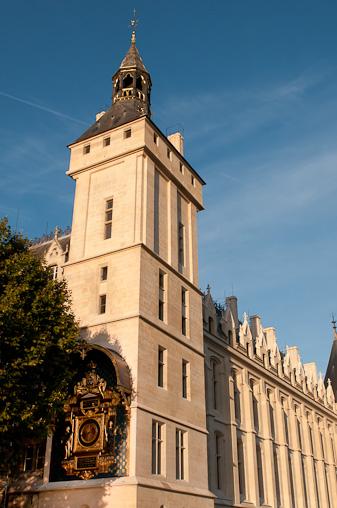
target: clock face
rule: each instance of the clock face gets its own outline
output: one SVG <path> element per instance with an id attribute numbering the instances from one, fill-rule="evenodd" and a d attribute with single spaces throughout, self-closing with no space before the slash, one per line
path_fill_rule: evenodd
<path id="1" fill-rule="evenodd" d="M 100 433 L 100 429 L 98 424 L 96 420 L 92 419 L 87 419 L 89 420 L 84 421 L 80 427 L 79 432 L 79 440 L 82 446 L 91 446 L 96 442 L 98 438 Z"/>

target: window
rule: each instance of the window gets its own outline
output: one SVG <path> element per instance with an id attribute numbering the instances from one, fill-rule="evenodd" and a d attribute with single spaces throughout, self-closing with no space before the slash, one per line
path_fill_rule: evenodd
<path id="1" fill-rule="evenodd" d="M 177 199 L 177 219 L 178 241 L 178 269 L 182 273 L 185 262 L 185 229 L 184 225 L 182 221 L 182 198 L 180 194 L 178 194 Z"/>
<path id="2" fill-rule="evenodd" d="M 185 474 L 186 460 L 186 447 L 185 449 L 186 441 L 186 432 L 176 428 L 176 479 L 180 480 L 184 480 L 186 476 Z"/>
<path id="3" fill-rule="evenodd" d="M 33 471 L 38 469 L 42 469 L 44 467 L 45 457 L 45 443 L 41 443 L 37 445 L 29 445 L 25 447 L 23 467 L 24 472 Z"/>
<path id="4" fill-rule="evenodd" d="M 241 417 L 240 394 L 240 392 L 238 386 L 238 376 L 235 370 L 232 374 L 233 380 L 233 388 L 234 408 L 234 416 L 236 421 L 240 423 Z"/>
<path id="5" fill-rule="evenodd" d="M 223 436 L 219 434 L 215 434 L 215 444 L 216 466 L 216 488 L 221 490 L 222 486 L 222 454 L 221 452 Z"/>
<path id="6" fill-rule="evenodd" d="M 131 129 L 128 129 L 124 131 L 124 139 L 130 138 L 132 134 L 132 133 Z"/>
<path id="7" fill-rule="evenodd" d="M 103 266 L 102 268 L 101 266 L 100 273 L 100 280 L 102 281 L 106 281 L 108 277 L 108 268 L 107 266 Z"/>
<path id="8" fill-rule="evenodd" d="M 83 148 L 83 154 L 85 155 L 90 153 L 90 145 L 85 145 Z"/>
<path id="9" fill-rule="evenodd" d="M 274 467 L 275 477 L 275 484 L 276 492 L 277 506 L 281 506 L 281 488 L 280 484 L 279 463 L 279 447 L 274 445 L 273 450 Z"/>
<path id="10" fill-rule="evenodd" d="M 104 239 L 108 239 L 111 238 L 112 234 L 112 225 L 113 205 L 113 199 L 107 199 L 105 205 L 105 224 L 104 235 Z"/>
<path id="11" fill-rule="evenodd" d="M 53 265 L 49 267 L 51 274 L 52 279 L 55 280 L 57 279 L 58 275 L 58 267 L 57 265 Z"/>
<path id="12" fill-rule="evenodd" d="M 100 314 L 104 314 L 106 311 L 106 295 L 104 294 L 99 296 L 99 312 Z"/>
<path id="13" fill-rule="evenodd" d="M 162 451 L 163 443 L 163 424 L 157 421 L 153 421 L 152 424 L 152 474 L 156 474 L 158 475 L 162 474 L 162 461 L 163 449 Z"/>
<path id="14" fill-rule="evenodd" d="M 218 367 L 218 363 L 215 359 L 211 359 L 211 378 L 213 405 L 213 409 L 218 409 L 218 382 L 217 375 Z"/>
<path id="15" fill-rule="evenodd" d="M 111 143 L 110 137 L 106 137 L 108 138 L 104 138 L 103 141 L 103 147 L 106 147 L 110 145 L 110 141 Z"/>
<path id="16" fill-rule="evenodd" d="M 185 233 L 185 229 L 184 225 L 180 222 L 179 221 L 178 228 L 178 263 L 181 270 L 185 263 L 184 243 Z"/>
<path id="17" fill-rule="evenodd" d="M 188 291 L 184 288 L 182 288 L 181 293 L 181 308 L 182 316 L 181 327 L 181 331 L 184 336 L 188 336 Z"/>
<path id="18" fill-rule="evenodd" d="M 264 505 L 264 486 L 263 469 L 261 443 L 257 442 L 256 448 L 257 462 L 258 482 L 259 496 L 261 506 L 263 503 Z"/>
<path id="19" fill-rule="evenodd" d="M 195 187 L 195 178 L 192 174 L 191 176 L 191 182 L 194 187 Z"/>
<path id="20" fill-rule="evenodd" d="M 166 367 L 166 351 L 163 347 L 159 346 L 158 351 L 158 372 L 157 383 L 159 387 L 164 387 L 165 383 Z"/>
<path id="21" fill-rule="evenodd" d="M 273 395 L 271 390 L 267 390 L 267 395 L 268 407 L 269 415 L 270 431 L 272 439 L 275 439 L 275 425 L 274 410 L 273 399 Z"/>
<path id="22" fill-rule="evenodd" d="M 259 430 L 259 406 L 258 402 L 257 393 L 258 386 L 256 386 L 256 384 L 252 379 L 250 382 L 251 395 L 252 399 L 253 419 L 253 423 L 255 431 L 258 432 Z"/>
<path id="23" fill-rule="evenodd" d="M 245 473 L 244 458 L 244 454 L 242 438 L 240 436 L 237 440 L 237 452 L 238 468 L 239 490 L 240 497 L 240 501 L 244 500 L 246 496 L 245 493 Z"/>
<path id="24" fill-rule="evenodd" d="M 189 391 L 190 364 L 187 360 L 182 360 L 182 397 L 186 399 L 188 399 L 190 395 L 189 393 L 190 389 Z"/>
<path id="25" fill-rule="evenodd" d="M 158 316 L 161 321 L 165 321 L 166 315 L 165 302 L 166 304 L 166 275 L 163 271 L 159 270 L 159 289 L 158 310 Z"/>
<path id="26" fill-rule="evenodd" d="M 154 176 L 154 220 L 153 225 L 154 229 L 153 233 L 154 237 L 154 250 L 158 255 L 159 253 L 159 207 L 160 185 L 160 175 L 157 169 L 155 169 Z"/>
<path id="27" fill-rule="evenodd" d="M 167 158 L 170 160 L 172 160 L 172 153 L 170 149 L 168 147 L 167 150 Z"/>
<path id="28" fill-rule="evenodd" d="M 154 131 L 153 136 L 153 140 L 156 145 L 158 145 L 158 136 Z"/>
<path id="29" fill-rule="evenodd" d="M 184 173 L 184 164 L 183 166 L 182 162 L 180 162 L 180 171 L 183 175 Z"/>
<path id="30" fill-rule="evenodd" d="M 282 402 L 283 423 L 284 427 L 284 431 L 286 443 L 288 445 L 290 445 L 289 437 L 290 435 L 289 430 L 289 420 L 287 410 L 287 404 L 285 399 L 283 399 Z"/>

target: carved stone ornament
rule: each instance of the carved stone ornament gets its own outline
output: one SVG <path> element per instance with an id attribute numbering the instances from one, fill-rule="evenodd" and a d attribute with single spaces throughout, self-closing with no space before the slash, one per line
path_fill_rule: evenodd
<path id="1" fill-rule="evenodd" d="M 64 458 L 62 462 L 62 467 L 67 477 L 76 477 L 87 480 L 100 475 L 109 475 L 120 459 L 119 454 L 121 449 L 126 450 L 126 432 L 129 410 L 129 397 L 115 388 L 108 387 L 107 381 L 97 373 L 96 366 L 92 361 L 83 378 L 74 386 L 74 394 L 65 406 L 66 422 L 63 442 L 64 446 Z M 123 464 L 125 469 L 125 459 Z"/>

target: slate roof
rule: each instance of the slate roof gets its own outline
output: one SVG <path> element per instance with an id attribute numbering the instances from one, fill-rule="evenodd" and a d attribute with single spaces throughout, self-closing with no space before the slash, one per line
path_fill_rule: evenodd
<path id="1" fill-rule="evenodd" d="M 330 379 L 335 397 L 337 401 L 337 338 L 336 334 L 335 334 L 332 346 L 329 360 L 328 365 L 326 372 L 325 379 L 325 384 L 327 384 L 328 379 Z"/>
<path id="2" fill-rule="evenodd" d="M 120 69 L 131 68 L 135 68 L 139 69 L 148 73 L 148 72 L 143 62 L 135 43 L 135 38 L 133 38 L 131 44 L 131 45 L 127 53 L 121 63 L 120 68 Z"/>
<path id="3" fill-rule="evenodd" d="M 144 103 L 134 98 L 131 100 L 119 101 L 113 104 L 105 114 L 97 121 L 88 128 L 74 143 L 82 141 L 96 135 L 101 134 L 104 132 L 132 121 L 146 115 L 146 112 L 142 112 L 140 108 L 143 108 Z"/>

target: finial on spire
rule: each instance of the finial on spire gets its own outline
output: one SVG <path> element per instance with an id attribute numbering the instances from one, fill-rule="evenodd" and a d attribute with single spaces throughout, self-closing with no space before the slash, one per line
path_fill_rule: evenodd
<path id="1" fill-rule="evenodd" d="M 133 12 L 133 17 L 130 21 L 130 28 L 132 28 L 132 29 L 131 41 L 134 45 L 136 41 L 136 29 L 138 25 L 138 21 L 139 21 L 136 17 L 136 10 L 134 7 Z"/>

